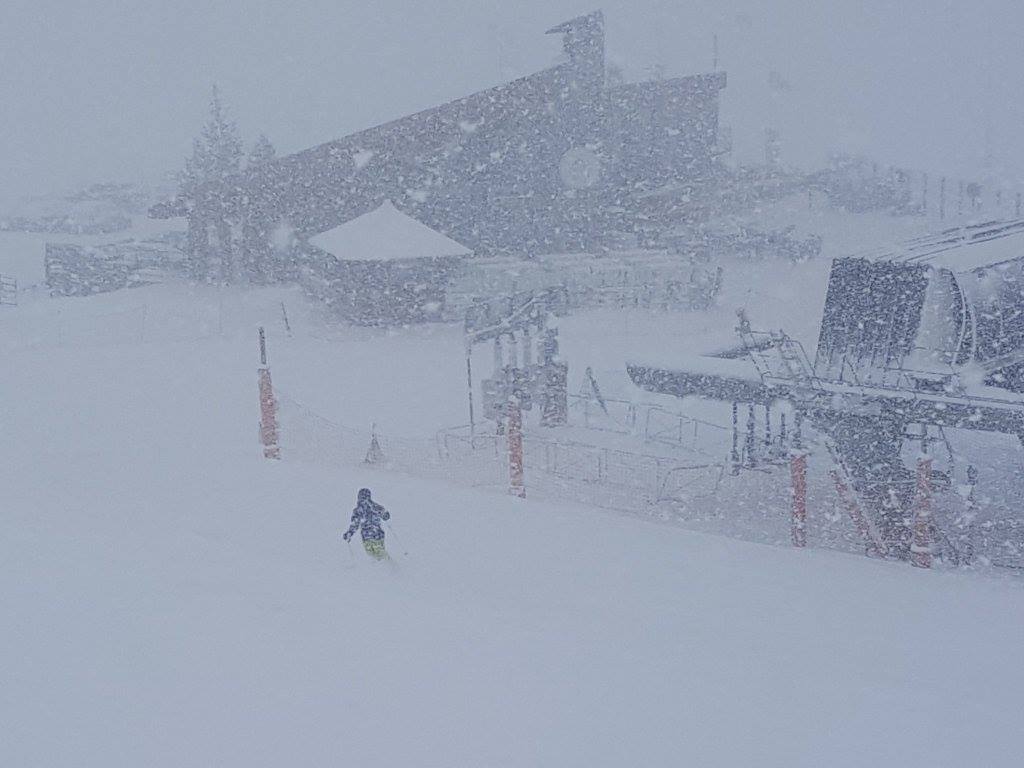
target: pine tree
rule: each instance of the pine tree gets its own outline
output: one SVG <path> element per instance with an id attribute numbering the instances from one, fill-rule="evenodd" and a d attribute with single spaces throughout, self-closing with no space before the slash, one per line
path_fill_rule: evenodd
<path id="1" fill-rule="evenodd" d="M 269 227 L 266 209 L 257 204 L 244 205 L 241 256 L 243 269 L 250 280 L 260 283 L 267 283 L 273 281 L 275 266 L 273 262 Z M 247 169 L 250 174 L 258 176 L 263 180 L 254 183 L 262 183 L 269 180 L 274 172 L 266 166 L 276 157 L 276 151 L 265 135 L 261 134 L 247 156 Z"/>
<path id="2" fill-rule="evenodd" d="M 193 200 L 198 187 L 210 181 L 223 181 L 241 169 L 242 143 L 235 123 L 228 118 L 221 101 L 218 88 L 213 85 L 209 117 L 200 134 L 193 142 L 193 154 L 186 161 L 180 189 L 180 196 L 188 200 Z"/>
<path id="3" fill-rule="evenodd" d="M 221 101 L 218 88 L 213 85 L 209 116 L 199 136 L 194 140 L 192 156 L 186 160 L 179 190 L 179 204 L 190 212 L 190 253 L 194 276 L 200 279 L 233 279 L 236 269 L 232 203 L 228 195 L 226 186 L 210 188 L 205 195 L 199 192 L 204 186 L 226 181 L 241 169 L 243 149 L 236 125 L 228 117 Z"/>
<path id="4" fill-rule="evenodd" d="M 260 134 L 250 152 L 248 156 L 247 163 L 248 167 L 253 167 L 258 166 L 273 160 L 276 156 L 276 151 L 274 147 L 264 134 Z"/>

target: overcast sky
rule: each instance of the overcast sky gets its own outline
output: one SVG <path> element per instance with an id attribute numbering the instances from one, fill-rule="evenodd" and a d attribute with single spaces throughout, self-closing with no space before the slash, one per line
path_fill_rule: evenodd
<path id="1" fill-rule="evenodd" d="M 658 64 L 669 77 L 711 70 L 714 33 L 719 36 L 719 65 L 729 73 L 729 84 L 723 95 L 723 122 L 732 126 L 737 160 L 760 158 L 765 126 L 774 125 L 782 132 L 783 160 L 810 168 L 834 148 L 867 153 L 883 161 L 936 172 L 979 175 L 987 152 L 1017 181 L 1024 173 L 1024 3 L 1019 0 L 609 0 L 423 1 L 271 0 L 180 2 L 173 0 L 2 0 L 0 7 L 0 197 L 57 190 L 101 180 L 132 180 L 179 168 L 205 116 L 211 83 L 217 81 L 248 145 L 262 130 L 282 152 L 294 151 L 551 65 L 560 52 L 558 38 L 541 34 L 559 21 L 601 7 L 605 10 L 609 60 L 623 67 L 628 79 L 642 79 Z M 767 87 L 772 69 L 790 86 L 786 90 Z"/>

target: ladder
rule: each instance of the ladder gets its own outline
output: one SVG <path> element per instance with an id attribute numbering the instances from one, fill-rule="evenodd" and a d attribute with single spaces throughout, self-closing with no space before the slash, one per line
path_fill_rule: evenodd
<path id="1" fill-rule="evenodd" d="M 813 382 L 816 377 L 801 343 L 789 337 L 784 331 L 757 331 L 741 328 L 738 333 L 750 358 L 762 379 L 779 379 L 806 384 Z"/>
<path id="2" fill-rule="evenodd" d="M 802 382 L 808 382 L 815 378 L 806 354 L 801 344 L 793 339 L 783 332 L 772 332 L 772 338 L 784 368 L 789 378 Z"/>

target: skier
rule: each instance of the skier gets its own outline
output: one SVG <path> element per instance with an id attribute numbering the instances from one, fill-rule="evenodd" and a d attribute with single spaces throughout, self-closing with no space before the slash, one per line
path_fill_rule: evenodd
<path id="1" fill-rule="evenodd" d="M 389 558 L 384 545 L 384 533 L 380 522 L 390 520 L 390 514 L 382 505 L 378 504 L 371 499 L 371 492 L 368 488 L 359 489 L 357 503 L 353 511 L 350 526 L 343 536 L 345 541 L 349 541 L 357 529 L 360 531 L 364 547 L 367 553 L 376 560 L 384 560 Z"/>

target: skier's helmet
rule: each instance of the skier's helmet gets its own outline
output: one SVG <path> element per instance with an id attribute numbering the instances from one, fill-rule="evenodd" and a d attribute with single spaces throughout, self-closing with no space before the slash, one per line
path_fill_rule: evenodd
<path id="1" fill-rule="evenodd" d="M 363 488 L 358 491 L 358 502 L 369 501 L 371 498 L 371 490 L 367 488 Z"/>

